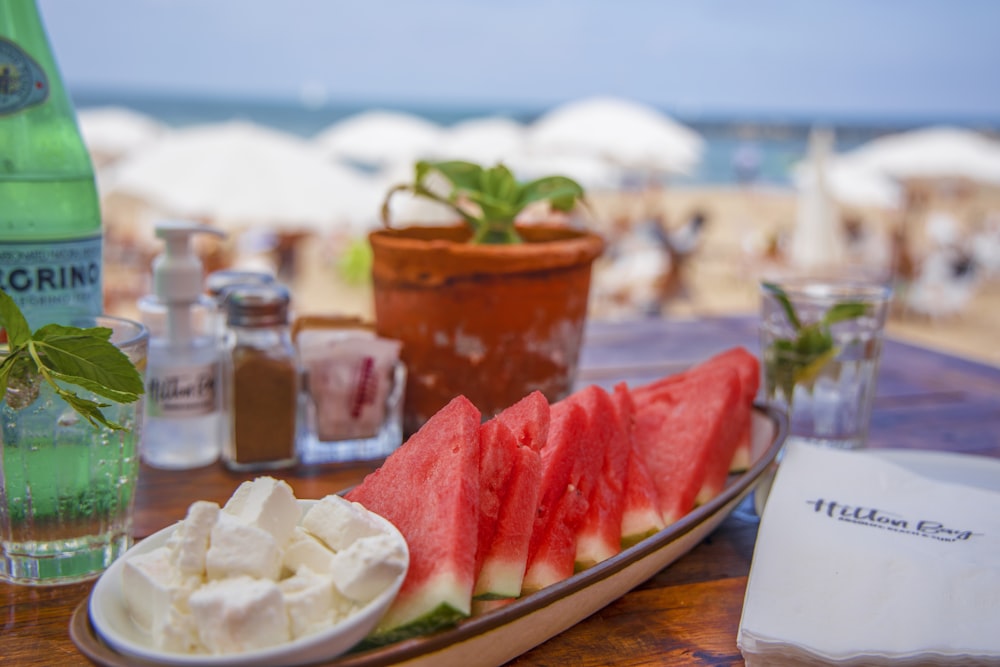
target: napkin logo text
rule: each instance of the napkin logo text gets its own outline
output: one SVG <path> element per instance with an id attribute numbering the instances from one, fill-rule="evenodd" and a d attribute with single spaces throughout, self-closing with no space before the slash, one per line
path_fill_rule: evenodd
<path id="1" fill-rule="evenodd" d="M 875 508 L 851 505 L 822 499 L 806 501 L 807 505 L 811 506 L 816 513 L 838 520 L 901 533 L 930 538 L 946 542 L 967 541 L 979 534 L 969 530 L 963 530 L 946 527 L 942 522 L 921 519 L 917 520 L 902 518 L 898 515 Z"/>

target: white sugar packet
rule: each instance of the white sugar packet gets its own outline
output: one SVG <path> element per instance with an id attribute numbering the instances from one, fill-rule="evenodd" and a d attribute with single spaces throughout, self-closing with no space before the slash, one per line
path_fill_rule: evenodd
<path id="1" fill-rule="evenodd" d="M 1000 492 L 931 479 L 865 451 L 843 451 L 789 442 L 761 518 L 737 641 L 747 665 L 836 664 L 841 665 L 1000 664 Z M 979 457 L 965 457 L 973 466 Z"/>

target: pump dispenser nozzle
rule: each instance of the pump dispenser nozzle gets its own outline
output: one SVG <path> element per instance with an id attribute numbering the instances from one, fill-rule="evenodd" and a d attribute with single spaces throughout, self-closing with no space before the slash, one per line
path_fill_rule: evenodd
<path id="1" fill-rule="evenodd" d="M 191 241 L 192 235 L 204 233 L 224 238 L 226 233 L 206 225 L 181 221 L 166 221 L 156 224 L 155 235 L 165 240 L 165 250 L 153 261 L 153 291 L 166 307 L 167 338 L 176 343 L 189 340 L 191 336 L 190 306 L 199 300 L 203 291 L 203 264 L 195 252 Z"/>

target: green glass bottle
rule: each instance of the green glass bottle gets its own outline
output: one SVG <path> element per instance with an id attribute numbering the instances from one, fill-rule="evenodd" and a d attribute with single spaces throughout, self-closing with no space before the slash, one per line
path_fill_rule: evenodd
<path id="1" fill-rule="evenodd" d="M 100 205 L 92 163 L 78 127 L 72 103 L 66 93 L 35 0 L 1 0 L 0 5 L 0 286 L 18 303 L 33 328 L 51 322 L 68 323 L 74 316 L 99 314 L 102 309 L 102 231 Z"/>

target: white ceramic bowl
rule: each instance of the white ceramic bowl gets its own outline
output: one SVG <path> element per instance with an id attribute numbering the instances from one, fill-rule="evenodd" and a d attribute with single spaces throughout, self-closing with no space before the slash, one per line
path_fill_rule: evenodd
<path id="1" fill-rule="evenodd" d="M 89 601 L 89 614 L 96 633 L 117 652 L 125 656 L 161 664 L 188 667 L 195 665 L 210 667 L 261 665 L 260 666 L 287 666 L 329 660 L 347 651 L 371 632 L 395 598 L 406 575 L 409 563 L 409 553 L 406 549 L 407 566 L 392 584 L 377 597 L 351 616 L 323 631 L 276 646 L 242 653 L 222 655 L 188 654 L 165 652 L 154 647 L 150 636 L 134 624 L 128 612 L 122 590 L 122 571 L 124 559 L 153 550 L 163 545 L 176 528 L 176 524 L 147 537 L 113 563 L 97 581 Z M 405 540 L 395 527 L 381 516 L 371 514 L 384 526 L 386 531 L 397 536 L 405 548 Z M 317 500 L 298 500 L 303 515 Z"/>

